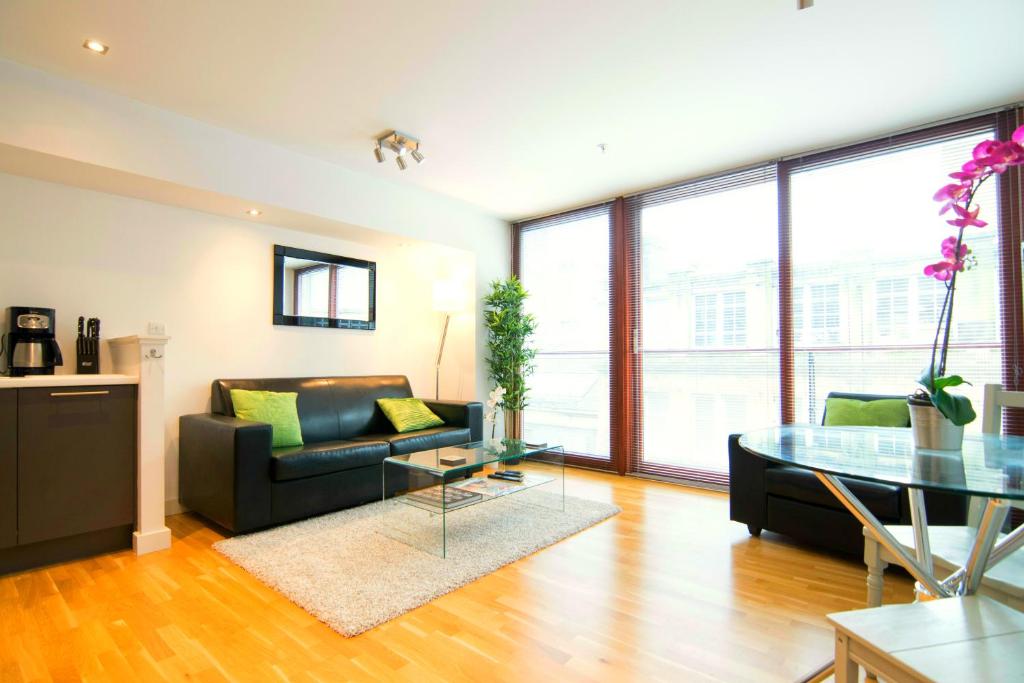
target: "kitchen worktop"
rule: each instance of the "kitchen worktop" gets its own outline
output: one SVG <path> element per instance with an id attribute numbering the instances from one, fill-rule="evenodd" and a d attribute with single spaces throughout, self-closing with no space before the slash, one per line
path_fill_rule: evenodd
<path id="1" fill-rule="evenodd" d="M 0 376 L 0 389 L 46 387 L 138 384 L 138 377 L 132 375 L 118 374 L 56 374 L 54 375 L 40 375 L 21 377 L 12 377 Z"/>

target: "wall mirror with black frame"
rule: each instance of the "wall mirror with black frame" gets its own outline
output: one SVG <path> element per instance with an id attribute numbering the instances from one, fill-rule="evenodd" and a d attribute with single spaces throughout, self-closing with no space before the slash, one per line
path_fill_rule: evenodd
<path id="1" fill-rule="evenodd" d="M 375 314 L 376 262 L 276 245 L 274 245 L 274 258 L 273 323 L 277 325 L 320 327 L 345 329 L 374 330 L 376 325 Z"/>

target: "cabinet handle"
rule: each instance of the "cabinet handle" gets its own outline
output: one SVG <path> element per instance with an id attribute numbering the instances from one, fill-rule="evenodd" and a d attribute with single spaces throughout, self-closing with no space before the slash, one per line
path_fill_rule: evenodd
<path id="1" fill-rule="evenodd" d="M 110 390 L 97 390 L 95 391 L 60 392 L 51 392 L 50 397 L 65 397 L 88 396 L 108 395 Z"/>

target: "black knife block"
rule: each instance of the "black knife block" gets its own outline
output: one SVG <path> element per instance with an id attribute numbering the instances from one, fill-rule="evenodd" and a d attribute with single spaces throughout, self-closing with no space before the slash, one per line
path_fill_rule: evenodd
<path id="1" fill-rule="evenodd" d="M 77 362 L 77 374 L 99 374 L 100 370 L 99 345 L 99 338 L 91 337 L 79 337 L 76 342 Z"/>

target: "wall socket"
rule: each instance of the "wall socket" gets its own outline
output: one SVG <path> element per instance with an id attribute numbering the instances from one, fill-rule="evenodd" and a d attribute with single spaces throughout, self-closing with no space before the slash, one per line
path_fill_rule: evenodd
<path id="1" fill-rule="evenodd" d="M 165 327 L 164 323 L 160 322 L 149 322 L 147 326 L 147 333 L 152 336 L 165 336 Z"/>

